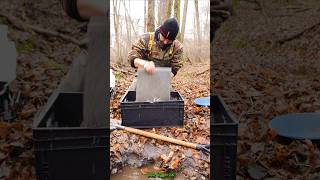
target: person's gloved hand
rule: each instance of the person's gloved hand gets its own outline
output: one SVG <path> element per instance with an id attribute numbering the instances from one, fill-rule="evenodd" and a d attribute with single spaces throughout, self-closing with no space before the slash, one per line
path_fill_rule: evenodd
<path id="1" fill-rule="evenodd" d="M 143 68 L 144 66 L 145 71 L 149 73 L 149 74 L 153 74 L 154 73 L 156 69 L 155 70 L 155 65 L 153 61 L 148 61 L 144 64 Z"/>

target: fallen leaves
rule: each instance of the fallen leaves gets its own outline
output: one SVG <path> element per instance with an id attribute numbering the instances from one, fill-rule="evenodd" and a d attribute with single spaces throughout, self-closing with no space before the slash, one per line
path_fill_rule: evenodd
<path id="1" fill-rule="evenodd" d="M 0 123 L 0 139 L 6 139 L 8 135 L 9 135 L 11 131 L 10 130 L 10 125 L 9 123 L 1 122 Z"/>
<path id="2" fill-rule="evenodd" d="M 164 163 L 166 163 L 170 161 L 173 156 L 174 152 L 175 151 L 171 151 L 167 157 L 165 154 L 164 154 L 160 156 Z"/>
<path id="3" fill-rule="evenodd" d="M 186 157 L 197 160 L 190 164 L 191 169 L 192 168 L 203 172 L 204 177 L 209 178 L 209 164 L 201 164 L 202 160 L 200 159 L 207 159 L 209 155 L 202 155 L 196 150 L 176 145 L 166 142 L 135 135 L 129 133 L 127 138 L 122 138 L 126 133 L 118 131 L 118 132 L 111 132 L 111 147 L 112 151 L 110 159 L 112 170 L 117 166 L 116 162 L 123 161 L 126 163 L 126 153 L 135 152 L 140 155 L 141 160 L 144 158 L 153 159 L 157 170 L 166 172 L 171 170 L 178 171 L 184 165 Z M 201 107 L 197 107 L 194 102 L 194 98 L 209 96 L 209 72 L 204 72 L 201 78 L 192 76 L 192 74 L 198 72 L 193 68 L 196 66 L 200 69 L 204 66 L 208 66 L 208 61 L 205 65 L 184 66 L 181 72 L 190 72 L 192 73 L 179 74 L 173 79 L 172 86 L 185 98 L 185 118 L 183 127 L 158 128 L 146 129 L 144 130 L 154 133 L 163 135 L 184 141 L 205 144 L 209 144 L 210 124 L 209 118 L 210 112 L 210 108 Z M 119 75 L 116 82 L 117 93 L 110 103 L 110 113 L 113 118 L 121 118 L 120 103 L 119 101 L 126 91 L 134 77 L 133 75 L 122 75 L 122 72 L 115 72 L 120 74 Z M 118 143 L 123 147 L 125 143 L 128 147 L 121 154 L 123 158 L 117 157 L 117 150 L 113 148 L 113 146 L 118 147 Z M 148 169 L 141 169 L 141 172 L 146 173 Z M 200 178 L 201 174 L 194 175 Z M 138 150 L 142 148 L 142 152 Z"/>
<path id="4" fill-rule="evenodd" d="M 249 165 L 248 170 L 249 175 L 254 179 L 263 179 L 267 174 L 267 170 L 264 168 L 256 164 L 251 164 L 253 165 Z"/>

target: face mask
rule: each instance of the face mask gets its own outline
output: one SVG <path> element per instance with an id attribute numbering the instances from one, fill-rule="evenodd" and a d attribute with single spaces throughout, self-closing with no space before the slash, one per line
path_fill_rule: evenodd
<path id="1" fill-rule="evenodd" d="M 159 41 L 159 45 L 162 50 L 166 50 L 167 48 L 171 46 L 172 42 L 171 44 L 165 44 L 161 41 Z"/>
<path id="2" fill-rule="evenodd" d="M 156 39 L 155 37 L 157 44 L 158 42 L 159 46 L 162 50 L 166 50 L 167 48 L 171 46 L 172 42 L 171 44 L 164 44 L 160 39 L 160 31 L 158 27 L 155 32 Z"/>

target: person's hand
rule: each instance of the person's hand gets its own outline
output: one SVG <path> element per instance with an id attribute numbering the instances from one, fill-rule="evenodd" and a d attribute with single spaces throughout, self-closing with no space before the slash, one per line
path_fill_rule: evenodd
<path id="1" fill-rule="evenodd" d="M 155 65 L 153 61 L 148 61 L 144 64 L 143 68 L 144 66 L 145 71 L 149 73 L 149 74 L 153 74 L 154 73 L 156 69 L 155 70 Z"/>

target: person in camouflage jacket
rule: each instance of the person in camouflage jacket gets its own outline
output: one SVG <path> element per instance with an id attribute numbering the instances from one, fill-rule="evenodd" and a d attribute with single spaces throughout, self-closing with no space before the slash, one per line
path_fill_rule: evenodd
<path id="1" fill-rule="evenodd" d="M 128 55 L 128 60 L 132 67 L 137 68 L 141 67 L 145 69 L 148 73 L 153 74 L 155 71 L 155 67 L 171 67 L 172 76 L 175 76 L 180 68 L 182 67 L 182 62 L 183 46 L 176 38 L 179 31 L 179 26 L 177 20 L 174 18 L 169 18 L 158 28 L 153 32 L 146 33 L 140 36 L 138 40 L 132 45 L 132 48 Z"/>

